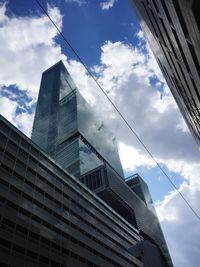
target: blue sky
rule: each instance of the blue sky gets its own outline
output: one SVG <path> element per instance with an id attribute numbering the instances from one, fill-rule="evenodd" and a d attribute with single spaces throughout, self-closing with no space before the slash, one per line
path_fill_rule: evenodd
<path id="1" fill-rule="evenodd" d="M 184 122 L 141 31 L 134 11 L 128 0 L 103 0 L 68 0 L 48 1 L 40 0 L 41 4 L 47 9 L 52 18 L 89 68 L 134 129 L 188 200 L 199 213 L 200 181 L 200 174 L 199 152 Z M 199 255 L 194 248 L 200 245 L 200 241 L 198 221 L 188 209 L 163 175 L 116 113 L 58 34 L 35 1 L 17 0 L 0 1 L 0 51 L 1 55 L 0 62 L 2 68 L 0 74 L 0 110 L 3 115 L 26 134 L 30 136 L 42 71 L 62 59 L 81 92 L 87 100 L 102 116 L 116 135 L 119 145 L 119 152 L 126 177 L 137 172 L 143 177 L 149 186 L 172 256 L 175 266 L 197 267 L 200 260 Z M 193 226 L 189 236 L 184 237 L 182 233 L 189 224 Z"/>
<path id="2" fill-rule="evenodd" d="M 106 40 L 130 42 L 134 44 L 138 41 L 133 37 L 133 32 L 139 30 L 140 27 L 138 21 L 134 15 L 134 10 L 128 2 L 129 1 L 121 1 L 120 5 L 114 5 L 115 12 L 102 12 L 100 5 L 101 1 L 95 0 L 83 2 L 80 9 L 76 1 L 70 3 L 66 5 L 66 1 L 63 0 L 55 1 L 50 0 L 48 4 L 59 6 L 61 12 L 64 16 L 62 33 L 64 34 L 86 63 L 89 66 L 99 63 L 100 51 L 100 47 Z M 35 0 L 30 1 L 20 0 L 20 2 L 10 0 L 8 7 L 8 15 L 12 15 L 13 13 L 18 16 L 37 15 L 42 13 Z M 61 45 L 63 52 L 67 54 L 71 58 L 75 58 L 73 54 L 60 37 L 56 37 L 57 41 Z M 41 0 L 41 3 L 47 10 L 47 1 Z"/>

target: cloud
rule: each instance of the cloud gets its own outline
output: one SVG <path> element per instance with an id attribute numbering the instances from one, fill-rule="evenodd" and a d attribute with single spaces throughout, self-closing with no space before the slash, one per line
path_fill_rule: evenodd
<path id="1" fill-rule="evenodd" d="M 17 109 L 19 106 L 15 100 L 12 100 L 6 97 L 2 97 L 1 95 L 0 101 L 1 115 L 2 115 L 6 118 L 14 125 L 18 128 L 24 133 L 29 136 L 32 128 L 33 119 L 34 117 L 34 113 L 29 113 L 25 111 L 17 114 Z"/>
<path id="2" fill-rule="evenodd" d="M 101 9 L 104 10 L 108 10 L 114 6 L 114 4 L 119 0 L 106 0 L 108 1 L 101 2 L 100 5 Z"/>
<path id="3" fill-rule="evenodd" d="M 4 97 L 0 97 L 0 101 L 1 115 L 2 115 L 6 118 L 12 123 L 15 124 L 14 119 L 17 106 L 17 103 L 16 102 L 11 100 L 8 98 Z"/>
<path id="4" fill-rule="evenodd" d="M 171 253 L 172 258 L 174 261 L 174 266 L 179 267 L 186 266 L 190 267 L 194 267 L 199 266 L 200 259 L 199 250 L 200 244 L 200 240 L 199 221 L 182 200 L 177 192 L 172 192 L 170 195 L 166 196 L 164 200 L 156 204 L 156 208 L 158 216 L 161 222 L 162 227 Z M 185 196 L 188 201 L 200 215 L 199 203 L 200 193 L 200 186 L 194 186 L 190 184 L 184 183 L 180 188 L 181 193 Z"/>
<path id="5" fill-rule="evenodd" d="M 139 48 L 119 42 L 107 42 L 102 46 L 101 61 L 101 66 L 95 67 L 99 70 L 98 75 L 98 80 L 106 91 L 108 91 L 114 102 L 130 124 L 148 146 L 155 156 L 164 161 L 171 159 L 180 159 L 188 161 L 194 161 L 199 162 L 199 154 L 196 146 L 189 132 L 182 129 L 183 119 L 171 94 L 166 85 L 164 85 L 162 94 L 158 91 L 159 83 L 151 84 L 150 79 L 156 76 L 161 83 L 160 78 L 161 74 L 159 68 L 151 67 L 156 64 L 154 59 L 151 54 L 144 54 Z M 129 130 L 123 124 L 123 128 L 119 127 L 118 133 L 121 140 L 129 146 L 136 145 L 132 134 L 129 134 Z M 116 130 L 118 121 L 111 123 L 111 126 Z M 137 149 L 140 147 L 137 144 Z"/>
<path id="6" fill-rule="evenodd" d="M 34 113 L 31 113 L 23 112 L 15 116 L 15 123 L 20 130 L 25 134 L 28 136 L 30 136 L 30 135 L 32 128 L 34 116 Z"/>
<path id="7" fill-rule="evenodd" d="M 37 100 L 38 86 L 41 76 L 42 71 L 43 71 L 60 59 L 65 59 L 65 55 L 62 55 L 60 46 L 56 45 L 55 38 L 58 33 L 47 17 L 45 15 L 25 17 L 14 17 L 16 16 L 8 17 L 6 14 L 6 5 L 4 4 L 0 6 L 0 22 L 1 26 L 0 37 L 1 41 L 0 46 L 1 55 L 0 60 L 0 65 L 5 67 L 1 68 L 0 79 L 1 83 L 5 86 L 16 85 L 21 90 L 26 91 L 28 95 Z M 61 30 L 62 28 L 62 16 L 58 8 L 48 5 L 48 12 Z"/>
<path id="8" fill-rule="evenodd" d="M 49 20 L 45 15 L 17 17 L 13 15 L 10 18 L 6 13 L 6 3 L 0 5 L 0 23 L 1 27 L 0 36 L 1 41 L 0 46 L 1 57 L 0 58 L 0 65 L 2 66 L 0 74 L 0 81 L 1 85 L 0 92 L 1 97 L 0 106 L 1 113 L 10 121 L 28 135 L 30 135 L 31 125 L 34 114 L 34 103 L 36 102 L 42 72 L 49 67 L 61 59 L 65 60 L 67 58 L 61 53 L 61 48 L 55 41 L 55 39 L 58 34 L 56 30 Z M 60 29 L 62 29 L 62 16 L 59 9 L 54 6 L 47 5 L 48 12 Z"/>
<path id="9" fill-rule="evenodd" d="M 122 142 L 120 142 L 119 145 L 119 152 L 122 164 L 124 169 L 128 172 L 135 172 L 139 166 L 155 167 L 155 163 L 150 156 L 146 155 L 139 150 L 134 148 L 133 146 L 128 146 Z"/>
<path id="10" fill-rule="evenodd" d="M 70 3 L 70 4 L 74 3 L 78 5 L 79 7 L 87 3 L 85 0 L 65 0 L 65 3 L 68 3 L 66 4 Z"/>

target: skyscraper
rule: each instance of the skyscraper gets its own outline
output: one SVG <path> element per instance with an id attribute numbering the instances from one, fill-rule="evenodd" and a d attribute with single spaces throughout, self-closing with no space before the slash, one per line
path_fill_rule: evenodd
<path id="1" fill-rule="evenodd" d="M 198 145 L 200 146 L 200 21 L 199 16 L 200 4 L 200 0 L 173 0 L 169 1 L 163 0 L 132 0 L 132 2 L 136 7 L 140 21 L 140 24 L 146 36 L 162 72 L 173 95 L 185 120 Z"/>
<path id="2" fill-rule="evenodd" d="M 91 108 L 78 91 L 63 63 L 60 61 L 43 73 L 38 101 L 31 139 L 65 169 L 72 174 L 90 189 L 134 227 L 138 229 L 142 239 L 151 241 L 156 247 L 163 262 L 163 266 L 171 267 L 172 263 L 162 231 L 159 222 L 152 204 L 150 194 L 147 186 L 138 175 L 131 177 L 126 183 L 124 179 L 122 167 L 119 157 L 115 138 L 106 125 L 99 117 L 95 110 Z M 133 188 L 134 183 L 139 190 Z"/>
<path id="3" fill-rule="evenodd" d="M 106 125 L 98 116 L 98 115 L 86 102 L 77 89 L 62 61 L 60 61 L 43 73 L 38 101 L 36 111 L 32 134 L 32 140 L 57 161 L 64 168 L 77 177 L 99 166 L 106 164 L 116 171 L 123 178 L 123 171 L 119 157 L 115 138 Z"/>

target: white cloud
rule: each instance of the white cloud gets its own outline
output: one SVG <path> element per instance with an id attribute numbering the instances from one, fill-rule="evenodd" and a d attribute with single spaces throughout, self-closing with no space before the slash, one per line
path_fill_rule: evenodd
<path id="1" fill-rule="evenodd" d="M 15 124 L 14 119 L 17 106 L 17 103 L 16 102 L 9 99 L 5 97 L 0 97 L 0 114 L 4 116 L 6 118 L 12 123 Z"/>
<path id="2" fill-rule="evenodd" d="M 137 167 L 141 166 L 141 165 L 149 167 L 154 167 L 155 165 L 155 163 L 150 156 L 144 154 L 144 152 L 134 148 L 133 146 L 128 146 L 125 144 L 121 142 L 119 144 L 119 153 L 123 167 L 126 171 L 131 172 L 135 172 L 137 169 Z"/>
<path id="3" fill-rule="evenodd" d="M 119 0 L 106 0 L 108 1 L 101 2 L 100 5 L 101 9 L 104 10 L 108 10 L 114 6 L 114 4 Z"/>
<path id="4" fill-rule="evenodd" d="M 1 114 L 5 116 L 5 117 L 29 136 L 30 136 L 31 126 L 33 118 L 33 114 L 32 107 L 37 98 L 41 74 L 43 71 L 61 59 L 65 60 L 66 58 L 61 51 L 61 47 L 55 43 L 55 38 L 58 34 L 56 30 L 49 20 L 45 15 L 25 17 L 15 17 L 13 14 L 11 18 L 6 15 L 6 4 L 0 4 L 0 22 L 1 26 L 0 33 L 0 50 L 1 54 L 0 61 L 0 65 L 2 66 L 0 74 L 0 82 L 1 86 L 0 91 L 1 98 L 0 105 Z M 60 29 L 62 29 L 62 16 L 59 9 L 53 6 L 47 5 L 48 12 L 53 20 Z M 10 86 L 14 86 L 18 88 L 18 93 L 14 92 Z M 21 102 L 24 102 L 25 107 L 22 106 Z M 16 109 L 21 108 L 20 112 Z"/>
<path id="5" fill-rule="evenodd" d="M 15 124 L 17 124 L 17 127 L 25 134 L 29 137 L 30 137 L 31 132 L 33 123 L 34 115 L 34 113 L 28 114 L 30 113 L 24 112 L 21 113 L 15 116 Z"/>
<path id="6" fill-rule="evenodd" d="M 69 4 L 73 3 L 78 4 L 79 7 L 87 3 L 86 2 L 85 0 L 65 0 L 65 3 L 71 3 Z"/>
<path id="7" fill-rule="evenodd" d="M 161 221 L 161 224 L 169 247 L 173 261 L 174 261 L 174 266 L 179 267 L 186 266 L 190 267 L 194 267 L 199 266 L 200 260 L 199 248 L 200 246 L 200 240 L 199 221 L 182 200 L 177 192 L 173 192 L 168 196 L 161 202 L 157 203 L 156 208 L 158 216 Z M 190 184 L 184 183 L 180 188 L 181 193 L 185 196 L 188 201 L 200 215 L 199 201 L 200 195 L 200 186 L 194 186 Z"/>
<path id="8" fill-rule="evenodd" d="M 0 114 L 4 116 L 8 120 L 18 128 L 24 133 L 28 136 L 30 136 L 32 125 L 33 121 L 34 113 L 28 114 L 25 109 L 25 111 L 17 114 L 17 112 L 16 111 L 19 106 L 16 101 L 14 101 L 6 97 L 2 97 L 1 95 L 0 102 Z"/>
<path id="9" fill-rule="evenodd" d="M 180 122 L 178 123 L 176 128 L 178 129 L 176 130 L 180 130 L 187 133 L 188 131 L 189 133 L 189 130 L 183 118 L 181 116 Z"/>
<path id="10" fill-rule="evenodd" d="M 15 85 L 21 90 L 27 91 L 25 92 L 36 100 L 38 92 L 38 86 L 41 74 L 44 70 L 62 58 L 65 59 L 65 57 L 61 52 L 61 48 L 56 44 L 55 39 L 58 33 L 47 17 L 45 15 L 26 17 L 8 17 L 5 12 L 6 8 L 5 4 L 0 6 L 0 21 L 1 25 L 0 38 L 1 39 L 0 46 L 1 55 L 0 60 L 0 65 L 4 67 L 1 68 L 0 77 L 1 84 L 6 86 Z M 58 8 L 48 5 L 48 11 L 52 18 L 61 30 L 62 28 L 62 16 Z"/>
<path id="11" fill-rule="evenodd" d="M 4 3 L 0 3 L 0 21 L 1 23 L 5 23 L 8 19 L 5 15 L 6 9 L 6 2 Z"/>

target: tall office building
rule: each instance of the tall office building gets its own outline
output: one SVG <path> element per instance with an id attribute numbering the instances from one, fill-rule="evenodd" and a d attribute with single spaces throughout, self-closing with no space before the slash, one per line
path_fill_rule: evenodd
<path id="1" fill-rule="evenodd" d="M 171 91 L 188 126 L 198 145 L 200 146 L 200 18 L 199 14 L 200 6 L 200 0 L 133 0 L 132 1 L 136 7 L 140 21 L 140 24 L 148 40 L 157 61 Z"/>
<path id="2" fill-rule="evenodd" d="M 142 239 L 151 241 L 155 245 L 162 260 L 164 266 L 171 267 L 172 263 L 162 231 L 157 217 L 155 211 L 150 204 L 150 195 L 147 187 L 141 178 L 138 176 L 133 177 L 126 183 L 124 179 L 122 167 L 119 157 L 115 138 L 106 125 L 84 99 L 79 92 L 73 82 L 63 63 L 60 61 L 43 73 L 38 101 L 32 134 L 32 140 L 39 146 L 67 171 L 72 174 L 90 189 L 122 217 L 134 227 L 138 229 Z M 140 193 L 133 190 L 133 181 L 141 188 Z"/>
<path id="3" fill-rule="evenodd" d="M 137 229 L 135 228 L 80 182 L 57 164 L 53 159 L 46 154 L 28 138 L 6 120 L 0 114 L 0 267 L 7 267 L 84 267 L 88 266 L 95 267 L 100 267 L 104 266 L 109 267 L 143 267 L 142 262 L 130 254 L 128 250 L 131 246 L 135 246 L 141 239 Z"/>
<path id="4" fill-rule="evenodd" d="M 77 89 L 62 61 L 60 61 L 43 73 L 40 90 L 33 127 L 31 139 L 47 153 L 55 159 L 64 168 L 77 177 L 93 169 L 106 163 L 110 166 L 123 178 L 123 171 L 119 157 L 115 138 L 106 126 L 91 107 L 87 103 Z"/>

